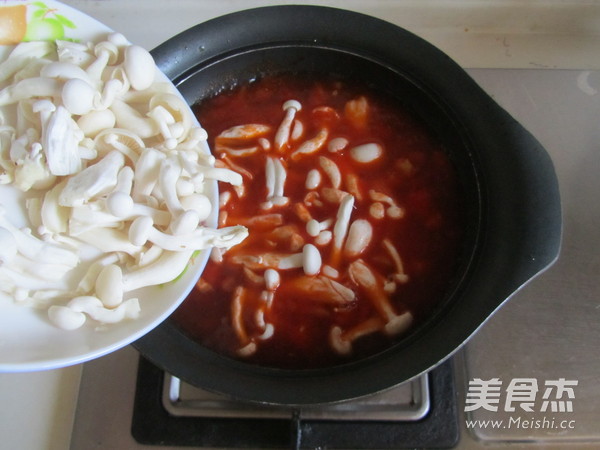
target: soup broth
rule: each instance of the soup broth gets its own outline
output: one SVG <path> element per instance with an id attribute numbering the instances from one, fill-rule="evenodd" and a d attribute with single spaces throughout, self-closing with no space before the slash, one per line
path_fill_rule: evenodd
<path id="1" fill-rule="evenodd" d="M 208 98 L 193 108 L 206 132 L 218 166 L 230 168 L 242 175 L 243 181 L 239 186 L 220 184 L 220 226 L 247 225 L 250 237 L 224 253 L 215 249 L 200 281 L 171 318 L 187 335 L 217 352 L 260 365 L 287 368 L 314 368 L 341 364 L 379 352 L 403 337 L 429 316 L 445 294 L 457 268 L 464 225 L 461 191 L 456 172 L 442 145 L 419 120 L 394 99 L 358 82 L 286 75 L 267 77 Z"/>

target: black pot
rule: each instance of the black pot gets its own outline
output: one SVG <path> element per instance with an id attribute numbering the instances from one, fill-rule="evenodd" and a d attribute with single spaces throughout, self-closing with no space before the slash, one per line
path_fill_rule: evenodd
<path id="1" fill-rule="evenodd" d="M 190 105 L 221 90 L 263 75 L 285 72 L 335 73 L 365 81 L 400 99 L 425 120 L 446 146 L 463 182 L 468 219 L 468 226 L 460 271 L 446 297 L 432 316 L 409 336 L 382 353 L 353 363 L 319 370 L 283 370 L 255 366 L 219 355 L 189 339 L 169 320 L 133 344 L 145 357 L 170 373 L 193 385 L 240 399 L 259 402 L 296 405 L 335 402 L 374 393 L 401 383 L 434 367 L 452 354 L 516 291 L 555 261 L 559 252 L 561 233 L 561 212 L 557 179 L 549 156 L 537 141 L 498 105 L 449 57 L 422 39 L 392 24 L 364 15 L 337 9 L 311 6 L 277 6 L 243 11 L 212 20 L 194 27 L 171 39 L 152 51 L 157 64 L 175 83 Z"/>

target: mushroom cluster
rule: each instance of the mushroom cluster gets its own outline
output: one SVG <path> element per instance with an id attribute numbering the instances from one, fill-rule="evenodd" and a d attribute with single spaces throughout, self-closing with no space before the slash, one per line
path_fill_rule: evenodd
<path id="1" fill-rule="evenodd" d="M 221 193 L 220 220 L 224 226 L 236 212 L 236 197 L 248 203 L 255 203 L 251 193 L 267 192 L 249 218 L 236 216 L 233 222 L 246 224 L 253 233 L 246 245 L 232 249 L 229 253 L 213 252 L 212 263 L 243 269 L 234 289 L 229 286 L 232 282 L 225 274 L 211 281 L 203 279 L 200 287 L 212 296 L 216 290 L 231 291 L 231 325 L 241 346 L 235 350 L 238 356 L 250 357 L 258 351 L 261 344 L 275 336 L 284 325 L 271 323 L 275 315 L 273 306 L 280 298 L 281 285 L 286 284 L 284 296 L 294 293 L 323 317 L 354 308 L 360 297 L 372 304 L 372 314 L 360 323 L 345 328 L 322 321 L 329 327 L 329 346 L 339 355 L 346 356 L 352 354 L 354 342 L 361 337 L 379 332 L 392 336 L 401 335 L 413 322 L 413 313 L 395 304 L 392 298 L 399 287 L 409 282 L 397 245 L 386 235 L 403 219 L 405 211 L 392 196 L 365 186 L 365 182 L 359 182 L 359 173 L 372 170 L 373 164 L 382 164 L 386 151 L 382 144 L 370 141 L 354 145 L 346 138 L 319 124 L 317 134 L 306 136 L 310 119 L 320 115 L 333 117 L 340 122 L 340 112 L 329 106 L 317 106 L 300 120 L 298 113 L 305 107 L 300 101 L 292 99 L 282 103 L 283 117 L 277 127 L 261 123 L 238 124 L 221 131 L 215 138 L 216 164 L 240 172 L 243 182 Z M 363 96 L 346 103 L 351 112 L 345 119 L 363 127 L 370 104 Z M 306 172 L 303 186 L 290 186 L 287 178 Z M 393 223 L 386 228 L 379 226 L 380 235 L 375 237 L 376 227 L 386 218 Z M 257 167 L 264 163 L 264 181 L 256 180 Z M 264 286 L 258 303 L 252 299 L 258 286 Z M 368 263 L 364 255 L 374 252 L 379 254 Z M 388 269 L 382 273 L 373 261 Z M 387 148 L 388 160 L 393 152 Z M 254 321 L 249 321 L 243 317 L 254 317 Z"/>
<path id="2" fill-rule="evenodd" d="M 30 42 L 19 44 L 0 64 L 0 186 L 22 192 L 29 223 L 25 228 L 13 223 L 5 205 L 0 205 L 0 292 L 19 302 L 48 308 L 48 316 L 54 324 L 63 329 L 78 329 L 90 318 L 102 323 L 113 323 L 140 315 L 139 301 L 130 293 L 140 288 L 172 281 L 185 269 L 195 251 L 216 247 L 226 249 L 239 243 L 248 235 L 243 225 L 214 229 L 207 222 L 214 209 L 209 195 L 217 180 L 240 185 L 242 177 L 231 170 L 214 167 L 214 159 L 207 150 L 205 131 L 198 126 L 188 105 L 157 69 L 150 53 L 138 46 L 132 45 L 120 34 L 112 33 L 100 42 Z"/>

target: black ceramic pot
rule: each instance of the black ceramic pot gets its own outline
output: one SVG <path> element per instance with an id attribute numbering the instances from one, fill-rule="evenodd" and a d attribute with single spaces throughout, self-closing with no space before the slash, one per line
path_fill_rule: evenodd
<path id="1" fill-rule="evenodd" d="M 440 137 L 459 173 L 465 190 L 468 223 L 460 270 L 445 298 L 429 320 L 400 342 L 382 353 L 353 363 L 319 370 L 283 370 L 254 366 L 216 354 L 185 337 L 169 319 L 134 344 L 146 358 L 188 383 L 240 399 L 259 402 L 295 405 L 335 402 L 374 393 L 396 385 L 429 370 L 450 356 L 509 298 L 526 283 L 554 262 L 559 252 L 561 232 L 561 215 L 558 185 L 551 160 L 539 143 L 497 104 L 450 58 L 417 36 L 384 21 L 344 10 L 311 6 L 278 6 L 243 11 L 203 23 L 171 39 L 153 51 L 157 64 L 175 83 L 190 105 L 225 88 L 265 75 L 285 72 L 337 74 L 367 82 L 398 98 L 428 123 L 430 129 Z"/>

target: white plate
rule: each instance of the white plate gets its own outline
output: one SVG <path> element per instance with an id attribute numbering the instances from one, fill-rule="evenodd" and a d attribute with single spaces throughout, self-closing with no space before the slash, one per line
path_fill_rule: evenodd
<path id="1" fill-rule="evenodd" d="M 183 276 L 176 281 L 162 286 L 144 288 L 130 294 L 140 299 L 141 313 L 139 319 L 99 327 L 97 322 L 89 321 L 80 329 L 73 331 L 59 330 L 48 321 L 46 309 L 38 310 L 16 304 L 12 299 L 0 297 L 0 372 L 21 372 L 42 370 L 63 367 L 91 360 L 126 346 L 150 331 L 167 318 L 186 297 L 205 266 L 209 252 L 204 250 L 193 262 Z M 0 5 L 0 34 L 0 42 L 5 42 L 9 39 L 20 40 L 23 32 L 7 37 L 2 20 L 2 9 L 18 5 L 21 9 L 26 8 L 27 21 L 29 25 L 40 16 L 51 20 L 45 24 L 37 24 L 36 38 L 61 38 L 60 33 L 64 32 L 64 38 L 85 41 L 98 41 L 113 30 L 90 17 L 64 4 L 50 0 L 39 2 L 4 1 Z M 0 201 L 9 212 L 9 218 L 13 223 L 23 226 L 27 225 L 24 213 L 23 196 L 12 187 L 0 185 Z M 213 213 L 207 221 L 207 226 L 216 226 L 218 209 L 213 207 Z M 209 195 L 213 204 L 216 205 L 217 193 L 216 183 L 212 183 Z M 0 44 L 0 60 L 13 48 Z M 43 4 L 48 11 L 42 15 Z M 168 81 L 164 74 L 158 73 L 160 77 Z M 62 23 L 62 30 L 58 24 Z"/>

